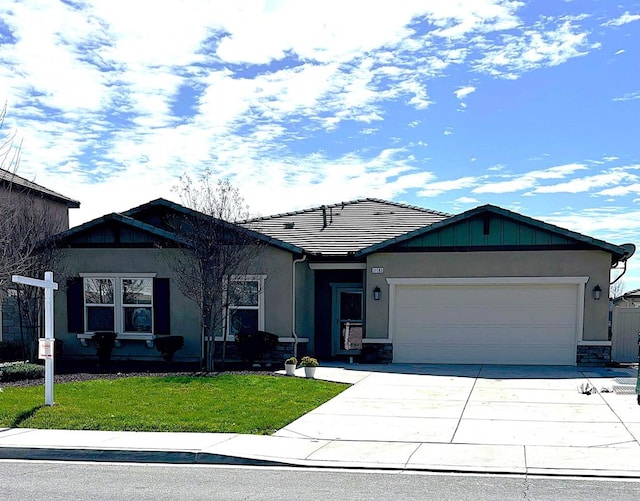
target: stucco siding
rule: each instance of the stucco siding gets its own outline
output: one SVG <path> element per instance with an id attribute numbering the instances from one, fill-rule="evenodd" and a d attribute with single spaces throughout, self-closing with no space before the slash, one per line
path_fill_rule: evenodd
<path id="1" fill-rule="evenodd" d="M 95 355 L 94 347 L 83 347 L 76 334 L 68 332 L 67 313 L 67 277 L 76 277 L 81 273 L 116 273 L 124 277 L 128 273 L 154 273 L 156 278 L 170 278 L 170 334 L 185 336 L 185 346 L 175 354 L 176 361 L 198 361 L 201 356 L 201 342 L 200 315 L 198 305 L 183 294 L 175 280 L 168 259 L 172 253 L 181 252 L 174 249 L 90 249 L 73 248 L 65 250 L 65 260 L 61 268 L 64 272 L 56 273 L 55 279 L 60 283 L 60 290 L 55 293 L 55 336 L 64 342 L 64 353 L 70 357 Z M 269 246 L 247 270 L 247 274 L 264 275 L 264 330 L 286 337 L 291 337 L 291 254 Z M 148 348 L 143 341 L 123 341 L 121 347 L 117 347 L 113 354 L 115 358 L 119 356 L 138 359 L 161 359 L 156 348 Z"/>
<path id="2" fill-rule="evenodd" d="M 123 275 L 130 273 L 155 273 L 157 278 L 171 278 L 172 273 L 166 259 L 160 254 L 175 252 L 171 250 L 147 249 L 66 249 L 63 266 L 64 274 L 55 275 L 55 280 L 59 282 L 60 289 L 54 294 L 55 306 L 55 337 L 62 340 L 64 344 L 64 355 L 72 357 L 95 355 L 95 348 L 82 346 L 75 333 L 68 333 L 67 312 L 67 277 L 76 277 L 81 273 L 117 273 Z M 200 359 L 201 348 L 199 315 L 197 305 L 182 294 L 175 282 L 170 280 L 171 311 L 170 318 L 170 335 L 182 335 L 186 341 L 184 347 L 176 353 L 175 361 L 196 361 Z M 123 341 L 122 346 L 116 348 L 113 353 L 114 358 L 118 357 L 155 360 L 161 360 L 159 352 L 154 348 L 148 348 L 143 341 Z"/>
<path id="3" fill-rule="evenodd" d="M 23 211 L 30 211 L 36 214 L 41 214 L 48 222 L 41 227 L 49 235 L 65 230 L 69 228 L 69 207 L 64 203 L 36 195 L 28 191 L 23 191 L 18 188 L 11 191 L 4 189 L 0 189 L 0 204 L 9 204 L 23 208 Z"/>
<path id="4" fill-rule="evenodd" d="M 290 337 L 292 328 L 292 285 L 292 261 L 291 254 L 280 249 L 267 247 L 254 266 L 252 273 L 266 275 L 264 295 L 265 315 L 265 330 L 281 337 Z"/>
<path id="5" fill-rule="evenodd" d="M 307 262 L 296 264 L 296 332 L 299 337 L 309 338 L 308 346 L 313 347 L 315 338 L 314 333 L 315 288 L 314 283 L 314 272 L 310 270 Z"/>
<path id="6" fill-rule="evenodd" d="M 413 277 L 430 278 L 529 277 L 585 276 L 589 277 L 585 287 L 584 310 L 584 327 L 582 339 L 586 341 L 606 341 L 608 337 L 607 317 L 608 313 L 608 303 L 605 297 L 598 301 L 592 299 L 591 290 L 598 283 L 604 292 L 608 290 L 610 266 L 610 254 L 600 251 L 521 251 L 513 252 L 492 251 L 482 252 L 377 253 L 369 256 L 367 263 L 367 281 L 366 336 L 370 339 L 383 339 L 388 337 L 389 311 L 389 288 L 386 278 L 409 278 Z M 381 301 L 374 301 L 371 292 L 377 285 L 383 292 Z M 383 268 L 384 274 L 372 274 L 372 268 Z"/>

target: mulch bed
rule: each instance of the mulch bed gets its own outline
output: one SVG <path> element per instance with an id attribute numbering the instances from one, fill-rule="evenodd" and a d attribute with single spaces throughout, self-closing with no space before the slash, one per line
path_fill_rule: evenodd
<path id="1" fill-rule="evenodd" d="M 119 379 L 127 377 L 156 377 L 179 376 L 202 377 L 214 377 L 222 374 L 286 376 L 274 372 L 278 367 L 263 370 L 234 368 L 233 370 L 206 372 L 188 365 L 153 363 L 115 363 L 106 368 L 101 368 L 91 363 L 69 365 L 54 369 L 54 384 L 79 382 L 100 379 L 104 380 L 113 379 Z M 44 385 L 44 378 L 36 379 L 4 382 L 0 380 L 0 387 L 24 387 Z"/>

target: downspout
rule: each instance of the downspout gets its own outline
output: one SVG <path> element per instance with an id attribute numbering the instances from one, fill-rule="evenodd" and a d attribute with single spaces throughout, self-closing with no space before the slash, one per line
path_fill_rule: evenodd
<path id="1" fill-rule="evenodd" d="M 298 348 L 298 336 L 296 330 L 296 269 L 296 265 L 303 262 L 307 259 L 307 255 L 305 254 L 300 258 L 294 260 L 292 266 L 292 335 L 294 339 L 294 351 L 293 356 L 297 358 Z"/>

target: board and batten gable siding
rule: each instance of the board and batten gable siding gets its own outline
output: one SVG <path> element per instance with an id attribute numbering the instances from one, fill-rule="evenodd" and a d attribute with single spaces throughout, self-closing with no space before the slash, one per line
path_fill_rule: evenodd
<path id="1" fill-rule="evenodd" d="M 487 215 L 472 218 L 458 222 L 454 225 L 444 227 L 438 230 L 430 232 L 398 244 L 398 248 L 409 249 L 471 247 L 516 246 L 521 247 L 536 246 L 575 246 L 575 241 L 557 233 L 553 233 L 521 222 L 498 217 L 491 217 Z"/>
<path id="2" fill-rule="evenodd" d="M 584 316 L 582 340 L 589 341 L 608 341 L 608 304 L 607 300 L 594 301 L 590 292 L 597 283 L 604 290 L 608 288 L 611 258 L 610 254 L 603 251 L 554 250 L 534 251 L 435 252 L 375 253 L 367 257 L 367 266 L 366 287 L 369 292 L 377 286 L 383 291 L 380 301 L 374 301 L 371 294 L 367 294 L 366 313 L 366 337 L 370 339 L 384 339 L 388 338 L 389 320 L 389 289 L 388 278 L 457 278 L 506 277 L 566 277 L 583 276 L 589 278 L 585 285 Z M 371 273 L 372 268 L 383 268 L 384 274 Z"/>

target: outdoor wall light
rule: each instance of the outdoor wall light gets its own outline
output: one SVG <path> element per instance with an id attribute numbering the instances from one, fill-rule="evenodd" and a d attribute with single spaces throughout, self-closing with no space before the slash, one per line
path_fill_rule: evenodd
<path id="1" fill-rule="evenodd" d="M 592 290 L 594 300 L 600 300 L 602 290 L 598 283 L 593 289 L 593 292 Z"/>
<path id="2" fill-rule="evenodd" d="M 381 290 L 377 285 L 373 290 L 373 298 L 375 301 L 379 301 L 381 298 Z"/>

